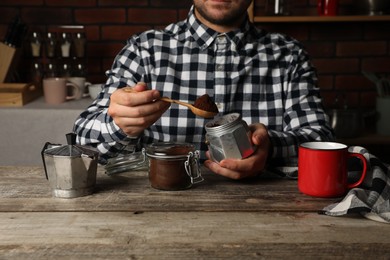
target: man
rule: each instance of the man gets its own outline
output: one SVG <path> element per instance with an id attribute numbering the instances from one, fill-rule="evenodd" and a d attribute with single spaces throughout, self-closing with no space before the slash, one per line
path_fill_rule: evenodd
<path id="1" fill-rule="evenodd" d="M 295 40 L 278 34 L 270 34 L 253 26 L 249 21 L 246 11 L 251 0 L 194 0 L 187 20 L 169 26 L 163 31 L 151 30 L 132 37 L 116 58 L 111 70 L 107 72 L 108 78 L 104 90 L 95 101 L 76 121 L 74 130 L 78 135 L 77 141 L 82 144 L 89 144 L 98 148 L 101 154 L 101 162 L 120 153 L 122 149 L 138 142 L 144 144 L 157 141 L 177 141 L 194 143 L 203 153 L 203 158 L 208 158 L 203 164 L 213 172 L 234 179 L 244 178 L 258 174 L 269 164 L 279 165 L 296 162 L 298 146 L 301 142 L 317 140 L 330 140 L 334 137 L 322 107 L 316 82 L 315 70 L 311 65 L 305 52 Z M 257 151 L 249 157 L 241 160 L 227 159 L 217 163 L 210 160 L 204 140 L 206 119 L 194 116 L 187 108 L 169 104 L 158 99 L 163 96 L 192 103 L 203 94 L 207 94 L 214 99 L 219 109 L 220 115 L 238 111 L 250 126 L 252 134 L 251 139 Z M 131 91 L 124 91 L 124 87 L 131 87 Z"/>

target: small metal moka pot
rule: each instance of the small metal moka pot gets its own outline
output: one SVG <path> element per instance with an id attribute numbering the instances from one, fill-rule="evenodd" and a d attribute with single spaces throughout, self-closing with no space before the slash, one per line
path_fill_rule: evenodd
<path id="1" fill-rule="evenodd" d="M 47 142 L 41 152 L 45 173 L 46 177 L 49 181 L 54 197 L 67 198 L 73 198 L 92 194 L 96 183 L 97 168 L 98 162 L 98 153 L 96 150 L 75 144 L 76 136 L 73 132 L 66 135 L 68 145 L 50 144 L 52 143 Z"/>
<path id="2" fill-rule="evenodd" d="M 208 146 L 211 157 L 214 161 L 219 162 L 225 158 L 242 159 L 248 157 L 254 153 L 255 149 L 250 138 L 251 133 L 246 122 L 241 117 L 240 113 L 231 113 L 216 118 L 209 122 L 205 125 L 206 133 L 206 143 Z"/>

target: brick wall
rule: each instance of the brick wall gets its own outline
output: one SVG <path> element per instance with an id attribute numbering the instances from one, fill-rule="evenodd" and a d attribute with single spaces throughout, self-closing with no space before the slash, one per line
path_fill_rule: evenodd
<path id="1" fill-rule="evenodd" d="M 319 78 L 319 83 L 326 106 L 329 107 L 334 106 L 335 97 L 344 93 L 347 98 L 347 104 L 351 107 L 371 108 L 375 107 L 376 97 L 376 93 L 374 84 L 362 75 L 362 71 L 375 72 L 380 76 L 389 77 L 390 71 L 390 22 L 344 22 L 322 23 L 271 23 L 259 24 L 257 25 L 271 31 L 276 31 L 288 34 L 296 38 L 302 42 L 312 58 L 313 64 L 317 67 Z M 317 15 L 316 0 L 296 0 L 291 8 L 292 15 Z M 358 13 L 354 5 L 355 0 L 339 0 L 339 14 L 344 15 L 353 15 Z M 256 5 L 255 15 L 261 16 L 266 8 L 265 0 L 256 0 Z"/>
<path id="2" fill-rule="evenodd" d="M 85 63 L 86 63 L 88 79 L 93 83 L 104 82 L 105 80 L 104 72 L 110 67 L 115 56 L 123 46 L 127 38 L 132 34 L 152 28 L 162 27 L 167 24 L 182 19 L 186 16 L 188 9 L 191 5 L 191 1 L 179 0 L 160 1 L 156 0 L 151 1 L 147 0 L 85 0 L 81 1 L 71 0 L 2 0 L 0 3 L 0 39 L 2 40 L 6 32 L 8 24 L 16 15 L 20 15 L 23 21 L 28 24 L 30 32 L 35 31 L 39 31 L 45 33 L 63 25 L 83 25 L 87 40 L 87 46 Z M 28 68 L 27 63 L 32 61 L 31 54 L 27 51 L 28 45 L 26 44 L 24 51 L 24 69 L 27 72 L 22 74 L 27 75 Z M 49 62 L 44 57 L 40 59 L 43 63 Z"/>
<path id="3" fill-rule="evenodd" d="M 45 32 L 61 25 L 83 25 L 88 42 L 86 60 L 89 80 L 95 83 L 105 81 L 104 71 L 110 67 L 114 57 L 124 44 L 126 39 L 133 34 L 151 28 L 160 28 L 168 24 L 185 18 L 192 1 L 187 0 L 56 0 L 1 0 L 0 5 L 0 40 L 4 37 L 8 23 L 18 14 L 29 26 L 29 31 L 38 30 Z M 289 34 L 302 42 L 311 55 L 314 65 L 318 68 L 319 83 L 326 106 L 330 107 L 338 93 L 346 93 L 348 104 L 352 107 L 364 107 L 371 108 L 375 106 L 375 93 L 374 85 L 361 74 L 362 69 L 386 75 L 390 75 L 390 22 L 349 22 L 347 23 L 306 23 L 258 24 L 258 26 L 271 30 Z M 302 15 L 316 15 L 316 0 L 294 0 L 293 14 Z M 340 0 L 340 13 L 349 14 L 353 11 L 353 0 Z M 256 0 L 256 15 L 264 14 L 265 0 Z M 26 72 L 27 65 L 32 59 L 26 52 L 23 57 Z"/>

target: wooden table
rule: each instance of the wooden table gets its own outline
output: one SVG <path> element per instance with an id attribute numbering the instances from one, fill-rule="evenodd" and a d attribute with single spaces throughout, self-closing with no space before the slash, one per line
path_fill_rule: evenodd
<path id="1" fill-rule="evenodd" d="M 110 177 L 104 174 L 104 170 L 99 168 L 97 179 L 96 191 L 93 195 L 72 199 L 62 199 L 52 197 L 49 184 L 44 175 L 43 169 L 39 167 L 9 167 L 1 166 L 0 174 L 0 259 L 7 259 L 206 259 L 225 258 L 234 259 L 270 258 L 291 259 L 345 258 L 352 259 L 390 259 L 390 226 L 363 218 L 359 216 L 335 217 L 320 215 L 316 212 L 336 200 L 313 198 L 299 193 L 296 181 L 277 178 L 259 178 L 243 181 L 233 181 L 204 171 L 205 181 L 189 190 L 168 192 L 156 190 L 150 187 L 146 171 L 136 171 Z"/>

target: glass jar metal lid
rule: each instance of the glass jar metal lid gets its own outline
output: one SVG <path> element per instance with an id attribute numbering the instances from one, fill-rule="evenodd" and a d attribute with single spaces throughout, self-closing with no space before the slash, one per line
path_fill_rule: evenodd
<path id="1" fill-rule="evenodd" d="M 154 143 L 146 147 L 145 151 L 147 156 L 152 157 L 150 158 L 165 159 L 173 160 L 176 159 L 181 159 L 184 157 L 188 157 L 189 153 L 195 151 L 195 149 L 194 145 L 188 143 L 172 142 L 165 142 L 163 143 Z"/>
<path id="2" fill-rule="evenodd" d="M 148 166 L 147 158 L 146 157 L 144 153 L 140 152 L 133 152 L 133 153 L 122 155 L 112 158 L 110 158 L 105 166 L 105 171 L 107 175 L 112 175 L 117 174 L 128 171 L 135 170 L 146 170 Z"/>
<path id="3" fill-rule="evenodd" d="M 219 162 L 226 158 L 231 158 L 240 159 L 248 157 L 253 154 L 255 150 L 250 137 L 251 133 L 247 124 L 241 117 L 240 113 L 230 113 L 216 118 L 209 122 L 205 125 L 206 133 L 206 144 L 208 145 L 211 157 L 214 161 Z"/>

